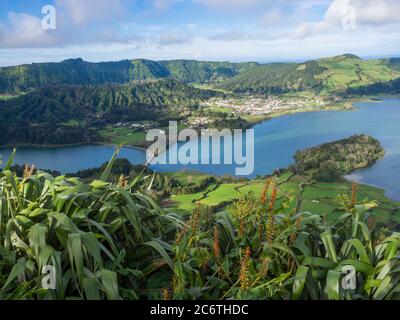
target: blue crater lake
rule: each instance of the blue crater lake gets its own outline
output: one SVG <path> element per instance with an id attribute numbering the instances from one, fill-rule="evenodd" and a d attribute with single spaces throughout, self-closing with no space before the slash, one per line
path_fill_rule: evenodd
<path id="1" fill-rule="evenodd" d="M 400 99 L 389 98 L 379 102 L 356 103 L 357 111 L 335 111 L 303 113 L 279 117 L 262 123 L 255 126 L 255 169 L 252 177 L 272 173 L 275 169 L 287 167 L 294 162 L 293 157 L 296 151 L 324 143 L 348 137 L 355 134 L 367 134 L 379 139 L 386 151 L 386 156 L 370 168 L 359 170 L 350 175 L 350 179 L 363 183 L 379 187 L 386 190 L 387 196 L 400 201 Z M 112 156 L 114 148 L 96 145 L 84 145 L 80 146 L 55 148 L 19 148 L 15 162 L 20 164 L 33 163 L 38 167 L 56 170 L 64 173 L 99 166 Z M 217 175 L 234 175 L 236 166 L 232 165 L 152 165 L 153 169 L 163 172 L 168 171 L 195 170 Z M 144 152 L 139 149 L 122 149 L 120 156 L 128 159 L 133 163 L 142 163 L 145 158 Z M 5 159 L 10 153 L 11 149 L 0 149 L 0 153 Z"/>
<path id="2" fill-rule="evenodd" d="M 63 173 L 74 173 L 80 170 L 99 167 L 111 158 L 115 151 L 116 147 L 88 144 L 90 145 L 82 145 L 59 147 L 19 147 L 15 156 L 14 163 L 22 165 L 27 164 L 34 164 L 37 168 L 53 170 Z M 129 159 L 134 164 L 141 164 L 145 162 L 145 154 L 143 150 L 132 148 L 125 148 L 120 151 L 119 157 Z M 3 161 L 3 166 L 12 152 L 12 148 L 2 148 L 0 151 Z"/>

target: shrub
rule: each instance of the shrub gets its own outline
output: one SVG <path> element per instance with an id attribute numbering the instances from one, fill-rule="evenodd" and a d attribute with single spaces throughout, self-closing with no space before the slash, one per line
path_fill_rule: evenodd
<path id="1" fill-rule="evenodd" d="M 9 171 L 12 158 L 0 175 L 0 299 L 132 299 L 157 297 L 164 286 L 163 279 L 159 277 L 159 273 L 168 275 L 175 266 L 171 256 L 171 240 L 182 223 L 178 217 L 164 212 L 143 190 L 148 185 L 148 177 L 140 176 L 125 186 L 107 182 L 115 156 L 99 179 L 89 184 L 77 178 L 53 177 L 46 173 L 27 169 L 24 177 L 20 178 Z M 54 267 L 56 272 L 56 290 L 44 290 L 41 285 L 44 275 L 41 270 L 47 265 Z"/>

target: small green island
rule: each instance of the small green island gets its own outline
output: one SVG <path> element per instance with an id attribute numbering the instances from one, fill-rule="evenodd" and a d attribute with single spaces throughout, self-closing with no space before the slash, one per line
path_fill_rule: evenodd
<path id="1" fill-rule="evenodd" d="M 294 157 L 296 162 L 292 168 L 297 174 L 309 176 L 318 181 L 333 182 L 340 180 L 343 176 L 348 174 L 355 170 L 367 167 L 372 165 L 378 160 L 384 157 L 385 151 L 378 140 L 366 135 L 357 135 L 349 138 L 334 142 L 325 144 L 297 152 Z"/>
<path id="2" fill-rule="evenodd" d="M 257 197 L 261 195 L 266 178 L 274 178 L 279 186 L 278 199 L 291 199 L 291 206 L 285 209 L 285 213 L 292 210 L 303 211 L 308 211 L 325 215 L 330 219 L 335 219 L 338 197 L 342 194 L 350 194 L 353 186 L 351 181 L 346 180 L 345 176 L 357 169 L 368 167 L 384 156 L 385 152 L 380 143 L 372 137 L 365 135 L 357 135 L 345 139 L 325 144 L 297 152 L 294 157 L 295 164 L 286 169 L 277 170 L 273 175 L 251 179 L 240 179 L 229 177 L 214 177 L 206 174 L 186 171 L 161 174 L 159 183 L 164 186 L 159 189 L 159 195 L 166 207 L 175 210 L 187 211 L 195 209 L 197 205 L 207 206 L 216 212 L 225 208 L 234 203 L 237 198 L 251 192 Z M 360 200 L 379 200 L 380 206 L 374 209 L 377 213 L 378 221 L 395 225 L 400 224 L 400 204 L 385 197 L 383 190 L 361 184 L 358 196 Z"/>

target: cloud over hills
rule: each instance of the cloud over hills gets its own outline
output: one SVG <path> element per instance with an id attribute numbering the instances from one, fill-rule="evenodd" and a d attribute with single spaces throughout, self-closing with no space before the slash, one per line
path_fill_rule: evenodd
<path id="1" fill-rule="evenodd" d="M 25 53 L 30 54 L 35 62 L 50 57 L 61 57 L 59 51 L 63 52 L 63 57 L 73 52 L 89 60 L 118 59 L 122 58 L 143 57 L 151 59 L 191 58 L 249 60 L 274 60 L 298 58 L 311 58 L 317 55 L 333 55 L 345 52 L 354 52 L 361 55 L 393 55 L 400 46 L 400 0 L 285 0 L 279 1 L 263 0 L 61 0 L 36 0 L 41 5 L 49 4 L 54 5 L 57 11 L 57 30 L 42 30 L 41 25 L 42 16 L 39 5 L 27 4 L 21 12 L 21 6 L 10 4 L 5 7 L 7 13 L 0 21 L 0 59 L 13 57 L 13 61 Z M 354 45 L 357 38 L 362 44 Z"/>

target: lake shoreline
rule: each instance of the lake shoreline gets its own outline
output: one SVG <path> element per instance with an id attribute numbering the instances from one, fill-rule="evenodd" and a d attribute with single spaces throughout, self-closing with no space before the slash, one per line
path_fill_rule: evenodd
<path id="1" fill-rule="evenodd" d="M 341 104 L 324 107 L 319 109 L 311 108 L 294 109 L 273 113 L 263 116 L 245 119 L 250 123 L 250 128 L 254 128 L 255 126 L 274 119 L 290 115 L 293 115 L 301 113 L 320 112 L 343 111 L 356 111 L 357 107 L 354 105 L 355 103 L 372 102 L 381 102 L 385 98 L 400 98 L 400 95 L 374 95 L 372 96 L 354 98 L 349 98 L 348 101 L 341 103 Z M 82 142 L 70 144 L 34 144 L 24 143 L 0 145 L 0 149 L 5 148 L 19 148 L 23 147 L 42 148 L 53 148 L 70 147 L 86 145 L 96 145 L 117 147 L 117 144 L 109 141 L 97 141 L 93 142 Z M 143 140 L 138 144 L 127 144 L 123 147 L 137 149 L 146 152 L 147 149 L 143 146 Z M 373 100 L 377 98 L 380 100 Z"/>
<path id="2" fill-rule="evenodd" d="M 272 173 L 275 168 L 286 168 L 291 162 L 293 154 L 298 150 L 341 139 L 354 134 L 368 133 L 376 138 L 387 142 L 389 149 L 394 142 L 397 149 L 398 133 L 395 121 L 397 119 L 399 102 L 396 96 L 385 95 L 373 100 L 372 97 L 354 100 L 354 108 L 349 113 L 342 109 L 329 110 L 332 114 L 324 114 L 323 110 L 311 112 L 298 112 L 286 116 L 282 115 L 263 120 L 254 125 L 258 137 L 264 137 L 268 139 L 257 142 L 256 155 L 256 170 L 253 175 L 247 178 L 253 179 L 257 176 L 265 176 Z M 35 148 L 40 155 L 40 149 L 52 149 L 85 146 L 101 146 L 114 148 L 118 145 L 108 142 L 97 142 L 93 143 L 82 143 L 70 145 L 53 145 L 49 146 L 24 144 L 13 146 L 2 146 L 1 148 L 23 147 L 32 148 L 23 157 L 20 162 L 28 161 L 35 156 Z M 88 148 L 82 163 L 74 156 L 75 152 L 66 150 L 67 161 L 75 161 L 78 165 L 82 164 L 84 168 L 95 167 L 99 158 Z M 392 195 L 398 194 L 398 188 L 392 181 L 380 183 L 370 183 L 377 180 L 368 177 L 361 184 L 375 187 L 390 193 L 389 197 L 395 200 Z M 235 176 L 228 167 L 203 168 L 194 166 L 186 166 L 189 171 L 194 170 L 217 176 Z M 138 150 L 139 156 L 123 156 L 131 161 L 140 158 L 140 163 L 147 163 L 142 158 L 146 148 L 130 145 L 125 145 L 124 149 Z M 151 167 L 158 172 L 176 172 L 181 170 L 179 166 Z M 279 152 L 274 155 L 267 153 L 268 157 L 263 157 L 264 150 L 282 150 L 283 154 Z M 390 123 L 382 127 L 382 119 L 394 119 Z M 395 178 L 397 174 L 397 168 L 389 173 Z M 51 169 L 52 163 L 50 157 L 46 167 Z M 393 137 L 388 142 L 386 138 L 388 134 Z M 380 168 L 382 174 L 388 170 Z M 7 149 L 6 155 L 12 150 Z M 63 154 L 61 149 L 57 154 Z M 112 152 L 108 149 L 107 153 Z M 283 145 L 278 142 L 282 141 Z"/>
<path id="3" fill-rule="evenodd" d="M 368 186 L 375 189 L 379 190 L 383 192 L 385 197 L 392 200 L 393 201 L 398 203 L 400 207 L 400 198 L 394 198 L 393 196 L 389 195 L 388 196 L 388 191 L 381 187 L 381 186 L 371 183 L 366 182 L 361 179 L 351 178 L 352 174 L 344 176 L 343 178 L 344 180 L 350 183 L 355 183 L 359 185 Z"/>
<path id="4" fill-rule="evenodd" d="M 41 144 L 40 145 L 36 144 L 20 144 L 4 145 L 0 145 L 0 151 L 1 149 L 10 148 L 16 148 L 14 149 L 23 148 L 51 149 L 64 148 L 82 146 L 98 145 L 99 146 L 111 147 L 118 148 L 118 145 L 112 143 L 106 142 L 81 142 L 83 143 L 67 144 L 59 144 L 55 145 Z M 134 145 L 123 145 L 123 148 L 136 149 L 145 152 L 148 150 L 143 147 Z"/>

